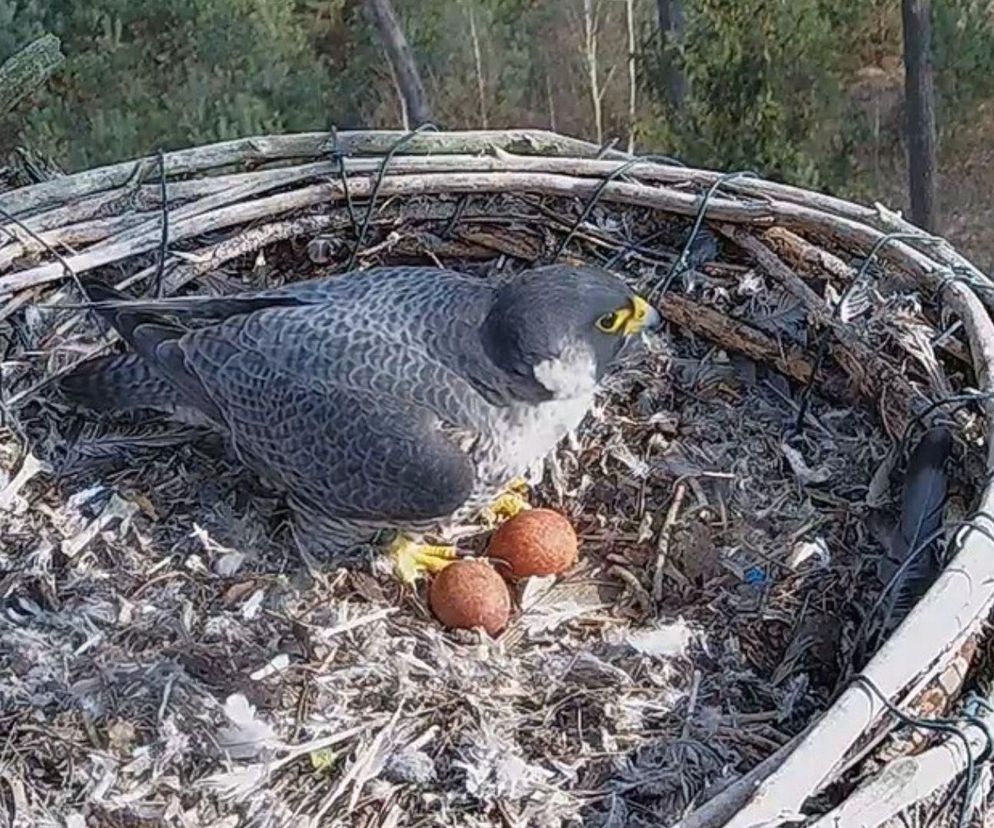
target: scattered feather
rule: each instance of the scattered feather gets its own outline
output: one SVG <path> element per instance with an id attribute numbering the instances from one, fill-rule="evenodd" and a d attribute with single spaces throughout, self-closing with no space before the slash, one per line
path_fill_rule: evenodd
<path id="1" fill-rule="evenodd" d="M 27 508 L 27 500 L 19 494 L 36 475 L 46 470 L 46 466 L 33 453 L 27 453 L 18 471 L 0 492 L 0 511 L 13 511 L 18 514 L 24 512 Z"/>
<path id="2" fill-rule="evenodd" d="M 865 315 L 875 306 L 874 279 L 864 275 L 861 279 L 854 283 L 843 296 L 838 307 L 838 315 L 841 322 L 848 324 Z"/>
<path id="3" fill-rule="evenodd" d="M 263 751 L 281 744 L 270 725 L 258 718 L 254 708 L 241 693 L 228 696 L 224 706 L 224 715 L 229 723 L 218 730 L 217 738 L 219 746 L 235 759 L 253 758 Z"/>
<path id="4" fill-rule="evenodd" d="M 808 465 L 800 451 L 794 448 L 786 442 L 781 442 L 780 447 L 792 470 L 799 483 L 803 486 L 821 485 L 829 481 L 832 476 L 831 470 L 826 467 L 813 468 Z"/>
<path id="5" fill-rule="evenodd" d="M 899 579 L 890 588 L 883 609 L 883 632 L 888 632 L 896 626 L 935 579 L 941 569 L 939 540 L 935 537 L 942 525 L 948 484 L 945 466 L 952 448 L 952 435 L 946 427 L 933 427 L 925 433 L 910 456 L 904 478 L 900 517 L 890 537 L 890 543 L 878 563 L 878 577 L 882 584 L 889 585 L 894 578 Z"/>
<path id="6" fill-rule="evenodd" d="M 820 569 L 827 569 L 831 563 L 831 555 L 827 543 L 823 537 L 820 536 L 811 541 L 803 540 L 795 543 L 786 564 L 792 569 L 797 569 L 802 565 L 810 561 Z"/>
<path id="7" fill-rule="evenodd" d="M 253 681 L 260 681 L 282 672 L 289 666 L 290 660 L 288 655 L 281 653 L 272 658 L 269 662 L 250 674 Z"/>
<path id="8" fill-rule="evenodd" d="M 693 639 L 693 632 L 683 619 L 679 618 L 674 623 L 655 627 L 651 629 L 633 630 L 626 635 L 626 641 L 628 645 L 641 654 L 657 657 L 673 657 L 686 656 L 690 645 Z"/>
<path id="9" fill-rule="evenodd" d="M 401 749 L 391 754 L 386 761 L 383 772 L 386 779 L 403 784 L 412 784 L 425 785 L 436 781 L 438 775 L 434 760 L 426 752 L 416 749 Z"/>

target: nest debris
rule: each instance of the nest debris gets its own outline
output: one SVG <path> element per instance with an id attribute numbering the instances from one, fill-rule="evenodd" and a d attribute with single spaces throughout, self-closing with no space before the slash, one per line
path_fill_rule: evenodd
<path id="1" fill-rule="evenodd" d="M 507 154 L 473 156 L 483 175 L 550 179 L 461 189 L 430 178 L 474 176 L 463 156 L 397 156 L 388 172 L 376 155 L 304 161 L 290 137 L 242 172 L 227 158 L 168 165 L 171 239 L 165 252 L 155 243 L 162 206 L 154 171 L 139 164 L 127 181 L 74 189 L 56 180 L 6 197 L 20 219 L 0 226 L 0 340 L 5 348 L 0 445 L 0 730 L 6 734 L 0 798 L 10 814 L 30 825 L 250 825 L 655 826 L 673 823 L 792 741 L 832 700 L 844 676 L 863 666 L 866 613 L 881 593 L 873 568 L 881 549 L 871 517 L 890 508 L 902 460 L 894 447 L 929 403 L 978 385 L 963 332 L 884 250 L 870 263 L 859 239 L 772 220 L 753 182 L 715 198 L 703 229 L 688 240 L 706 182 L 698 171 L 654 173 L 668 182 L 668 210 L 618 177 L 589 200 L 613 162 Z M 238 467 L 210 435 L 153 418 L 111 423 L 66 413 L 44 379 L 115 344 L 89 314 L 57 306 L 77 297 L 62 264 L 136 291 L 198 291 L 229 292 L 378 264 L 434 263 L 491 278 L 562 254 L 568 258 L 611 266 L 642 288 L 673 280 L 660 302 L 671 330 L 632 358 L 605 389 L 589 420 L 553 456 L 533 500 L 566 512 L 581 535 L 581 566 L 562 579 L 532 579 L 517 590 L 517 616 L 500 639 L 439 629 L 421 592 L 403 592 L 374 559 L 312 568 L 291 550 L 279 498 Z M 946 411 L 959 436 L 949 513 L 965 515 L 985 474 L 982 419 L 975 406 Z M 588 180 L 574 192 L 555 179 L 567 160 Z M 908 738 L 885 729 L 885 749 L 897 750 Z M 839 781 L 851 787 L 883 753 Z"/>

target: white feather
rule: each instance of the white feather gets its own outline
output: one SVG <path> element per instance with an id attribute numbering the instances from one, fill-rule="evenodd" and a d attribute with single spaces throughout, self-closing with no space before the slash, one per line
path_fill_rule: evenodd
<path id="1" fill-rule="evenodd" d="M 543 361 L 537 364 L 534 369 L 535 378 L 558 400 L 566 400 L 591 397 L 596 386 L 596 360 L 589 346 L 577 343 L 566 346 L 559 357 Z"/>
<path id="2" fill-rule="evenodd" d="M 489 428 L 491 438 L 481 447 L 483 454 L 477 458 L 478 468 L 486 468 L 485 481 L 502 487 L 509 480 L 522 474 L 527 470 L 540 470 L 542 462 L 565 436 L 576 429 L 592 407 L 597 384 L 594 356 L 586 345 L 577 344 L 566 347 L 560 357 L 540 363 L 534 369 L 535 378 L 554 395 L 554 399 L 543 403 L 528 403 L 497 410 Z"/>

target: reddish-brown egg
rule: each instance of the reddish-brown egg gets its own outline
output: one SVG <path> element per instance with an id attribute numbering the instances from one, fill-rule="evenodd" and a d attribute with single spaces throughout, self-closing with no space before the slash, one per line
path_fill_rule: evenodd
<path id="1" fill-rule="evenodd" d="M 569 521 L 562 515 L 552 510 L 535 508 L 522 511 L 501 525 L 493 534 L 488 551 L 489 556 L 502 560 L 507 563 L 507 574 L 514 579 L 563 573 L 577 562 L 578 544 L 575 532 Z"/>
<path id="2" fill-rule="evenodd" d="M 505 582 L 490 563 L 482 560 L 467 559 L 454 562 L 441 571 L 432 581 L 429 592 L 429 603 L 432 610 L 441 623 L 450 628 L 463 629 L 482 627 L 491 635 L 497 635 L 507 624 L 511 607 L 510 596 Z"/>

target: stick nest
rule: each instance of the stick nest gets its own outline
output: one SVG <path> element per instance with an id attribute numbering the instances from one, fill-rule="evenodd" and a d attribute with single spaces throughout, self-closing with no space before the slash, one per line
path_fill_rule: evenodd
<path id="1" fill-rule="evenodd" d="M 558 135 L 514 132 L 478 134 L 354 134 L 263 137 L 179 152 L 52 180 L 0 194 L 0 318 L 4 419 L 0 435 L 0 729 L 6 734 L 0 798 L 30 824 L 61 824 L 75 814 L 101 825 L 277 825 L 308 818 L 316 825 L 661 825 L 686 815 L 800 734 L 875 647 L 879 521 L 893 518 L 906 439 L 915 439 L 930 404 L 981 386 L 967 331 L 939 302 L 991 297 L 985 279 L 952 251 L 905 226 L 898 215 L 763 181 L 625 158 Z M 669 330 L 622 366 L 579 431 L 557 451 L 533 500 L 568 514 L 581 536 L 581 566 L 562 579 L 533 579 L 518 587 L 516 618 L 499 640 L 441 630 L 427 610 L 424 592 L 404 592 L 376 562 L 310 568 L 292 550 L 279 497 L 238 467 L 211 436 L 163 420 L 103 421 L 67 412 L 45 383 L 80 360 L 121 346 L 88 312 L 61 306 L 81 300 L 74 280 L 83 273 L 138 293 L 233 292 L 380 264 L 433 264 L 491 277 L 558 258 L 611 267 L 656 296 Z M 967 514 L 984 474 L 982 406 L 939 407 L 958 434 L 948 519 Z M 846 786 L 910 740 L 901 733 L 841 778 Z M 933 711 L 943 714 L 959 690 L 955 686 Z"/>

